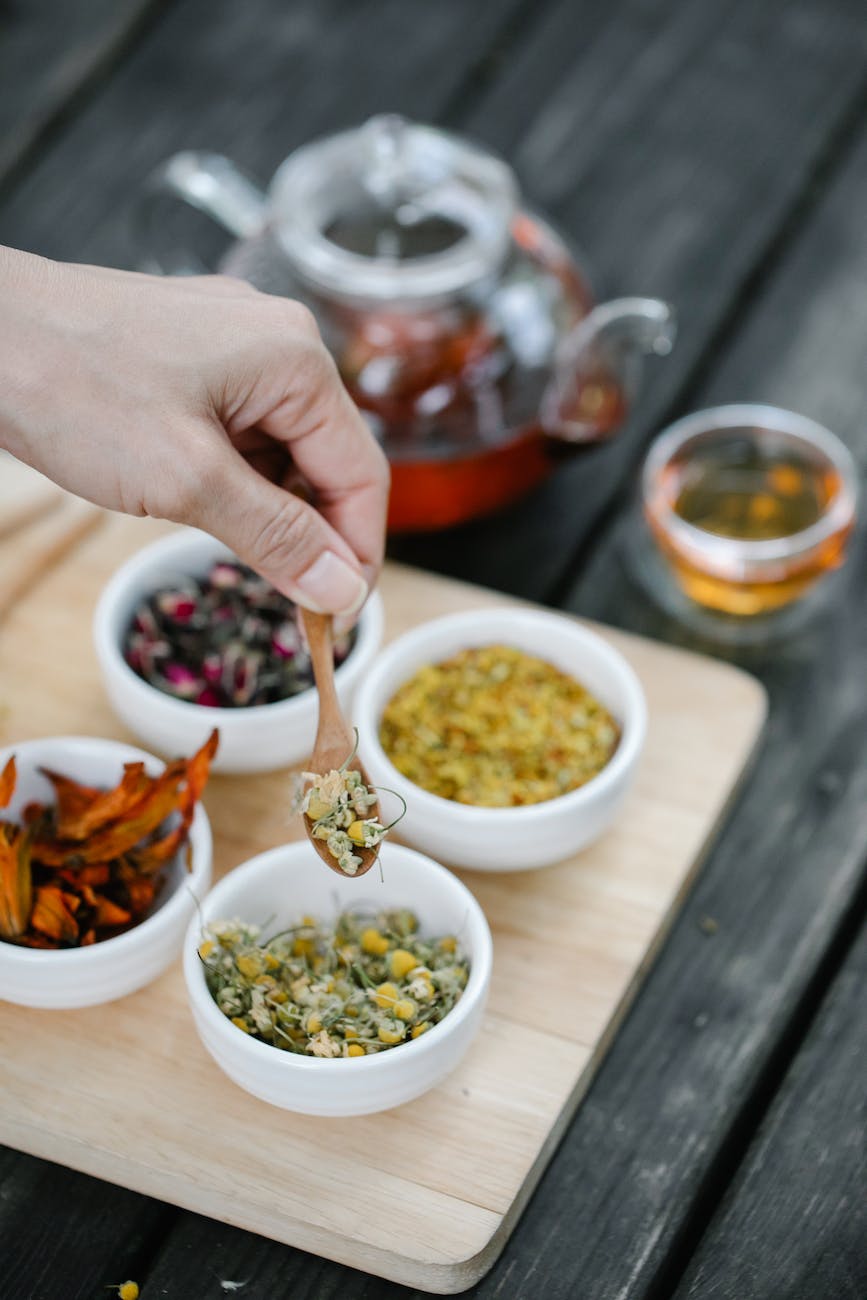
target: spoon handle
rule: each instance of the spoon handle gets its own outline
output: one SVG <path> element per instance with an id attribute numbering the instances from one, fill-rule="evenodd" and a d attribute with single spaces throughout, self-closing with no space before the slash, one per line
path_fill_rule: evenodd
<path id="1" fill-rule="evenodd" d="M 325 743 L 334 741 L 339 734 L 345 734 L 347 730 L 335 685 L 332 628 L 332 619 L 330 615 L 314 613 L 302 607 L 301 612 L 310 652 L 313 673 L 319 697 L 319 715 L 315 751 L 319 750 Z"/>

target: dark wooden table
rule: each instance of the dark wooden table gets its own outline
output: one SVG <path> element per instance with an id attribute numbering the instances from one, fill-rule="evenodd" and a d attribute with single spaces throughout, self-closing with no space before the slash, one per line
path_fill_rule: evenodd
<path id="1" fill-rule="evenodd" d="M 867 457 L 867 15 L 862 0 L 534 0 L 471 4 L 459 0 L 82 0 L 8 0 L 0 6 L 0 241 L 61 258 L 136 266 L 129 216 L 143 174 L 181 146 L 223 150 L 264 180 L 293 146 L 378 111 L 395 110 L 472 133 L 514 161 L 528 194 L 581 246 L 603 291 L 661 294 L 679 307 L 681 339 L 616 445 L 573 464 L 508 516 L 395 548 L 402 558 L 704 650 L 633 587 L 622 565 L 623 531 L 637 464 L 649 437 L 677 414 L 722 400 L 769 400 L 814 416 L 843 435 L 862 465 Z M 867 1297 L 867 1164 L 865 851 L 867 846 L 867 561 L 857 544 L 832 608 L 809 629 L 773 649 L 737 656 L 767 684 L 772 712 L 757 764 L 610 1053 L 501 1260 L 475 1291 L 481 1296 L 648 1300 L 661 1296 L 833 1300 Z M 137 1277 L 145 1300 L 225 1296 L 221 1281 L 244 1281 L 243 1300 L 396 1296 L 403 1289 L 7 1150 L 0 1152 L 0 1294 L 4 1300 L 94 1300 L 109 1283 Z"/>

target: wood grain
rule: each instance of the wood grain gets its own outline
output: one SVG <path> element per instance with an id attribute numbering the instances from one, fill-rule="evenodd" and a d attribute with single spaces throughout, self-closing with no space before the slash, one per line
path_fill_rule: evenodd
<path id="1" fill-rule="evenodd" d="M 468 1060 L 440 1089 L 388 1115 L 333 1122 L 289 1116 L 248 1098 L 221 1075 L 191 1035 L 180 973 L 176 968 L 150 989 L 113 1006 L 64 1015 L 35 1014 L 5 1004 L 0 1012 L 0 1136 L 5 1143 L 385 1276 L 439 1291 L 460 1290 L 478 1277 L 498 1253 L 590 1079 L 749 756 L 764 710 L 762 694 L 750 678 L 726 667 L 615 633 L 646 688 L 651 716 L 647 753 L 627 814 L 604 839 L 571 862 L 506 878 L 463 873 L 491 919 L 496 951 L 489 1015 Z M 1 740 L 66 731 L 124 735 L 107 710 L 82 616 L 119 560 L 165 526 L 116 518 L 12 612 L 0 634 L 0 678 L 9 690 Z M 205 800 L 215 828 L 217 872 L 300 831 L 288 822 L 286 776 L 214 779 Z M 493 594 L 403 569 L 391 569 L 383 580 L 388 636 L 440 612 L 496 604 Z M 395 1242 L 394 1223 L 412 1210 L 416 1231 Z M 344 1188 L 361 1182 L 364 1205 L 349 1212 Z M 50 653 L 51 632 L 63 628 L 63 665 Z M 285 1178 L 287 1167 L 304 1171 L 302 1181 Z M 51 1070 L 63 1042 L 63 1071 Z M 27 675 L 22 675 L 22 645 L 28 645 Z"/>
<path id="2" fill-rule="evenodd" d="M 445 0 L 420 12 L 399 0 L 382 0 L 362 6 L 307 0 L 287 8 L 273 0 L 181 0 L 71 126 L 59 148 L 48 153 L 0 210 L 0 240 L 54 256 L 134 267 L 141 257 L 130 221 L 143 176 L 172 151 L 188 146 L 226 151 L 264 183 L 291 147 L 384 109 L 435 120 L 441 115 L 506 154 L 516 164 L 530 200 L 543 205 L 579 248 L 603 292 L 660 294 L 675 303 L 683 325 L 677 351 L 659 369 L 629 428 L 612 446 L 567 464 L 552 482 L 507 515 L 447 534 L 393 543 L 394 557 L 537 599 L 553 600 L 577 550 L 593 534 L 648 434 L 687 389 L 738 295 L 768 254 L 790 207 L 801 196 L 862 94 L 867 39 L 859 0 L 768 0 L 759 7 L 740 0 L 673 5 L 666 0 L 545 4 L 497 77 L 480 78 L 481 96 L 472 94 L 475 66 L 528 6 L 512 0 L 490 7 Z M 199 222 L 194 231 L 206 252 L 217 253 L 225 243 Z M 54 219 L 62 199 L 65 220 Z"/>
<path id="3" fill-rule="evenodd" d="M 597 1243 L 573 1265 L 569 1285 L 587 1297 L 668 1295 L 726 1184 L 761 1097 L 779 1081 L 779 1043 L 803 1025 L 818 967 L 834 949 L 863 883 L 867 817 L 867 723 L 862 668 L 867 652 L 867 569 L 863 524 L 829 609 L 801 635 L 738 655 L 718 649 L 758 673 L 770 693 L 770 724 L 748 786 L 667 947 L 524 1223 L 515 1253 L 529 1256 L 551 1242 L 546 1227 L 560 1197 L 569 1197 L 574 1232 Z M 858 215 L 867 201 L 867 137 L 862 129 L 806 225 L 773 269 L 746 318 L 692 399 L 694 407 L 741 399 L 777 402 L 825 422 L 845 439 L 862 469 L 867 463 L 867 391 L 861 342 L 867 325 L 867 304 L 857 290 L 867 275 L 867 234 Z M 660 612 L 623 570 L 627 505 L 613 519 L 568 599 L 572 610 L 693 648 L 713 650 Z M 815 1262 L 812 1285 L 792 1290 L 793 1300 L 836 1294 L 817 1280 L 823 1257 Z M 600 1197 L 618 1187 L 617 1209 L 600 1216 Z M 590 1160 L 599 1166 L 599 1179 L 582 1180 L 580 1170 Z M 703 914 L 715 918 L 717 932 L 705 936 L 698 926 Z M 631 1086 L 637 1065 L 647 1083 L 639 1093 Z M 756 1233 L 761 1233 L 761 1204 L 755 1203 Z"/>
<path id="4" fill-rule="evenodd" d="M 251 149 L 251 166 L 264 177 L 286 141 L 357 119 L 377 101 L 464 124 L 509 151 L 519 147 L 532 194 L 538 182 L 574 190 L 557 214 L 570 235 L 580 238 L 607 291 L 665 291 L 689 307 L 685 337 L 628 435 L 630 454 L 616 460 L 606 452 L 565 474 L 519 512 L 406 554 L 514 591 L 548 599 L 579 545 L 605 527 L 641 443 L 665 415 L 688 404 L 766 396 L 817 414 L 845 432 L 863 429 L 864 191 L 851 166 L 830 212 L 819 200 L 859 123 L 864 31 L 862 6 L 847 0 L 768 5 L 622 3 L 536 4 L 517 45 L 505 49 L 493 17 L 463 32 L 465 5 L 440 46 L 442 5 L 406 12 L 396 59 L 389 44 L 388 5 L 292 5 L 306 34 L 303 55 L 293 61 L 269 17 L 286 6 L 250 6 L 250 30 L 239 38 L 245 7 L 192 6 L 190 20 L 150 43 L 148 57 L 79 124 L 70 124 L 0 217 L 4 238 L 62 256 L 123 261 L 131 249 L 124 222 L 143 168 L 181 144 Z M 754 1089 L 787 1026 L 801 1018 L 802 993 L 834 938 L 863 865 L 853 846 L 863 841 L 862 595 L 867 574 L 860 565 L 822 635 L 777 650 L 769 681 L 775 707 L 753 794 L 742 802 L 515 1235 L 513 1245 L 476 1294 L 596 1300 L 667 1295 L 666 1265 L 679 1268 L 719 1193 L 718 1161 L 734 1130 L 750 1129 Z M 7 1152 L 0 1172 L 0 1220 L 4 1249 L 4 1300 L 91 1299 L 103 1285 L 131 1274 L 171 1300 L 221 1295 L 220 1278 L 246 1281 L 245 1298 L 405 1296 L 406 1291 L 194 1215 L 177 1215 L 168 1241 L 158 1245 L 171 1210 Z M 577 608 L 664 637 L 690 640 L 617 576 L 617 547 L 602 544 L 575 597 Z M 348 43 L 337 34 L 350 8 L 364 11 Z M 815 1272 L 797 1300 L 828 1294 Z M 64 629 L 47 618 L 46 635 L 58 656 Z M 795 258 L 785 255 L 789 240 L 804 226 Z M 715 380 L 715 351 L 732 337 Z M 339 54 L 332 65 L 320 55 L 328 44 Z M 665 278 L 655 272 L 664 245 Z"/>
<path id="5" fill-rule="evenodd" d="M 288 152 L 319 134 L 355 123 L 376 112 L 399 111 L 425 119 L 436 116 L 517 11 L 528 7 L 527 0 L 468 7 L 459 0 L 446 0 L 425 8 L 422 23 L 417 8 L 397 0 L 359 4 L 352 0 L 298 0 L 289 6 L 278 0 L 178 0 L 127 59 L 121 76 L 109 80 L 65 132 L 61 147 L 46 153 L 0 211 L 0 241 L 55 257 L 137 267 L 142 255 L 132 228 L 132 212 L 147 173 L 176 149 L 203 148 L 225 152 L 264 184 Z M 220 246 L 201 222 L 195 229 L 208 252 Z M 62 199 L 65 219 L 56 220 L 56 207 Z"/>
<path id="6" fill-rule="evenodd" d="M 34 520 L 32 515 L 23 537 L 17 529 L 16 535 L 5 539 L 0 531 L 0 622 L 8 615 L 19 600 L 33 591 L 42 579 L 53 567 L 69 557 L 79 543 L 99 526 L 105 514 L 98 507 L 63 493 L 57 509 L 42 513 Z"/>
<path id="7" fill-rule="evenodd" d="M 865 1169 L 867 1165 L 867 1093 L 863 1055 L 867 1041 L 867 930 L 865 926 L 833 985 L 750 1150 L 676 1294 L 679 1300 L 729 1300 L 734 1296 L 762 1300 L 810 1296 L 849 1300 L 863 1300 L 867 1290 Z"/>
<path id="8" fill-rule="evenodd" d="M 813 185 L 838 137 L 846 133 L 862 104 L 867 33 L 859 0 L 694 3 L 636 0 L 600 3 L 559 4 L 546 11 L 490 89 L 458 125 L 490 143 L 514 163 L 528 194 L 578 246 L 602 295 L 644 293 L 664 297 L 677 309 L 680 329 L 673 355 L 649 367 L 650 382 L 628 424 L 611 445 L 576 456 L 528 500 L 498 517 L 437 536 L 393 542 L 391 552 L 398 559 L 559 605 L 577 553 L 592 545 L 618 493 L 628 489 L 642 445 L 683 401 L 708 363 L 739 302 L 776 245 L 791 209 Z"/>
<path id="9" fill-rule="evenodd" d="M 0 452 L 0 542 L 60 506 L 63 498 L 59 489 L 50 481 L 4 452 Z"/>
<path id="10" fill-rule="evenodd" d="M 161 7 L 162 0 L 81 0 L 61 6 L 51 0 L 27 0 L 26 4 L 13 2 L 0 5 L 0 185 L 32 153 L 49 128 L 60 120 L 72 101 L 82 95 L 98 74 L 106 72 L 147 14 Z"/>

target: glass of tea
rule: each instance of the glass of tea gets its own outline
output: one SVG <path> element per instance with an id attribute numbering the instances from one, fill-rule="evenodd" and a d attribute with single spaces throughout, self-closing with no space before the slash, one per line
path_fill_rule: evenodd
<path id="1" fill-rule="evenodd" d="M 662 603 L 679 615 L 697 614 L 704 630 L 728 629 L 731 640 L 750 640 L 749 630 L 765 632 L 783 614 L 816 590 L 822 579 L 842 564 L 856 517 L 857 475 L 852 457 L 840 440 L 819 424 L 803 416 L 770 405 L 742 404 L 722 406 L 693 414 L 668 427 L 652 445 L 644 465 L 641 482 L 642 516 L 654 544 L 642 561 L 643 577 Z"/>

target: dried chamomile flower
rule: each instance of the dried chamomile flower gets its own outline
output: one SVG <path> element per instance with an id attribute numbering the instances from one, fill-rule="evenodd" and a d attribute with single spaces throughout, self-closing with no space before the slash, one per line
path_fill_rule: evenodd
<path id="1" fill-rule="evenodd" d="M 379 741 L 395 766 L 409 780 L 444 799 L 484 807 L 511 807 L 547 801 L 579 787 L 597 775 L 609 761 L 619 743 L 620 729 L 614 717 L 582 684 L 547 661 L 505 644 L 469 648 L 440 663 L 425 665 L 398 689 L 383 712 Z"/>
<path id="2" fill-rule="evenodd" d="M 388 832 L 400 817 L 386 826 L 367 813 L 378 806 L 378 793 L 365 783 L 361 774 L 348 766 L 355 754 L 354 748 L 343 765 L 324 774 L 303 771 L 301 779 L 306 791 L 301 797 L 300 810 L 311 824 L 311 836 L 325 842 L 328 851 L 344 874 L 354 876 L 363 861 L 355 849 L 377 849 Z"/>
<path id="3" fill-rule="evenodd" d="M 204 928 L 199 949 L 208 987 L 220 1011 L 240 1030 L 279 1049 L 327 1059 L 357 1057 L 382 1051 L 418 1037 L 443 1019 L 461 997 L 470 971 L 454 934 L 430 938 L 420 935 L 417 917 L 405 908 L 376 913 L 343 912 L 332 926 L 321 925 L 311 916 L 263 941 L 258 927 L 239 921 L 217 920 Z"/>

